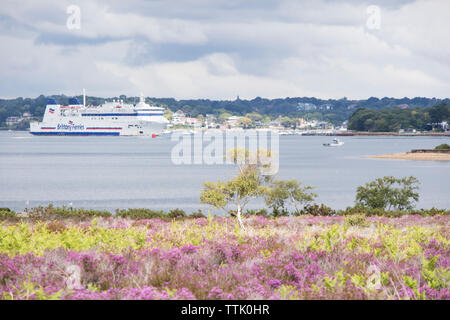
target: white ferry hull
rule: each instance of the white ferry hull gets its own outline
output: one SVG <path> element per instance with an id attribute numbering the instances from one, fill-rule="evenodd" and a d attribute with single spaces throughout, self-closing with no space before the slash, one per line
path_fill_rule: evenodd
<path id="1" fill-rule="evenodd" d="M 132 124 L 128 123 L 116 123 L 113 125 L 99 125 L 98 123 L 88 124 L 78 124 L 74 121 L 74 125 L 68 125 L 60 123 L 53 123 L 35 122 L 30 124 L 30 133 L 34 135 L 45 135 L 50 136 L 54 135 L 58 136 L 62 135 L 73 136 L 151 136 L 159 135 L 166 127 L 166 123 L 136 123 Z"/>

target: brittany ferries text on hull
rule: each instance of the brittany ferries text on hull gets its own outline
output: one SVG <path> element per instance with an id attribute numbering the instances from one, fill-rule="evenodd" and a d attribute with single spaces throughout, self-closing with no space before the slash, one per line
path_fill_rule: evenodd
<path id="1" fill-rule="evenodd" d="M 42 122 L 34 122 L 30 123 L 30 133 L 34 135 L 97 135 L 150 136 L 154 137 L 161 133 L 167 126 L 168 121 L 163 115 L 165 109 L 145 103 L 142 93 L 138 104 L 127 104 L 120 101 L 107 102 L 100 106 L 85 106 L 85 95 L 83 95 L 83 105 L 75 98 L 69 98 L 69 106 L 62 106 L 54 99 L 49 99 Z"/>

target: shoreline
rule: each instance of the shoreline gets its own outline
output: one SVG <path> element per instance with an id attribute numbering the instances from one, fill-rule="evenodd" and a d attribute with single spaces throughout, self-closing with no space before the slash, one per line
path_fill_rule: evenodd
<path id="1" fill-rule="evenodd" d="M 387 136 L 413 137 L 434 136 L 440 137 L 444 136 L 445 137 L 450 137 L 450 132 L 431 132 L 433 131 L 427 132 L 408 133 L 388 132 L 371 132 L 353 131 L 349 131 L 347 132 L 343 132 L 335 134 L 338 136 L 371 136 L 373 137 L 380 136 L 380 137 Z"/>
<path id="2" fill-rule="evenodd" d="M 288 135 L 313 136 L 336 136 L 338 137 L 355 136 L 386 137 L 386 136 L 403 137 L 450 137 L 450 132 L 427 132 L 409 133 L 387 132 L 371 132 L 349 131 L 340 132 L 324 131 L 319 130 L 316 132 L 309 130 L 303 131 L 296 131 L 296 133 L 291 133 Z M 263 128 L 245 129 L 241 128 L 223 129 L 208 129 L 202 128 L 202 131 L 219 130 L 225 131 L 230 130 L 269 130 L 277 131 L 282 133 L 285 132 L 290 131 L 289 129 L 285 130 L 281 129 Z M 11 132 L 29 132 L 29 129 L 19 130 L 21 129 L 13 129 L 1 127 L 0 132 L 7 132 L 11 130 Z M 177 129 L 170 130 L 170 132 L 188 130 L 193 130 L 196 128 L 186 128 L 184 129 L 181 128 Z"/>
<path id="3" fill-rule="evenodd" d="M 450 154 L 446 153 L 431 152 L 425 153 L 415 153 L 408 152 L 404 153 L 399 153 L 389 154 L 377 155 L 365 156 L 365 158 L 378 159 L 396 159 L 404 160 L 427 161 L 450 161 Z"/>

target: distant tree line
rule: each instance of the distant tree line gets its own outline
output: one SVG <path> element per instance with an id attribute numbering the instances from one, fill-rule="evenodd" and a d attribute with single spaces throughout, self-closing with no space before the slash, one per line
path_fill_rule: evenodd
<path id="1" fill-rule="evenodd" d="M 407 105 L 411 109 L 421 109 L 437 105 L 443 102 L 450 105 L 450 99 L 410 98 L 397 99 L 393 98 L 385 98 L 379 99 L 373 97 L 365 100 L 331 99 L 326 100 L 314 98 L 304 97 L 277 99 L 267 99 L 259 97 L 250 100 L 237 99 L 233 100 L 216 100 L 202 99 L 178 100 L 171 98 L 147 98 L 147 101 L 166 108 L 173 112 L 181 110 L 193 118 L 202 115 L 212 114 L 222 120 L 230 115 L 248 117 L 252 122 L 259 121 L 265 122 L 276 119 L 280 116 L 284 117 L 283 121 L 285 126 L 291 126 L 295 123 L 294 119 L 301 118 L 308 120 L 326 121 L 338 125 L 349 118 L 358 108 L 373 110 L 392 109 L 400 105 Z M 55 98 L 62 104 L 67 104 L 69 97 L 64 95 L 57 95 L 47 96 L 41 95 L 36 98 L 30 98 L 0 99 L 0 126 L 4 126 L 7 117 L 16 116 L 22 116 L 24 112 L 29 112 L 37 119 L 41 119 L 44 114 L 47 98 Z M 88 96 L 86 100 L 87 104 L 98 105 L 113 99 L 120 99 L 127 103 L 137 103 L 140 98 L 121 95 L 116 97 L 105 98 Z M 314 105 L 313 109 L 305 110 L 299 107 L 299 103 L 308 103 Z M 82 96 L 76 97 L 82 102 Z"/>
<path id="2" fill-rule="evenodd" d="M 442 129 L 438 124 L 445 121 L 450 123 L 450 104 L 442 103 L 431 107 L 407 109 L 395 108 L 377 110 L 365 108 L 358 109 L 349 119 L 348 127 L 350 130 L 379 132 L 395 132 L 401 129 L 410 129 L 423 130 Z"/>

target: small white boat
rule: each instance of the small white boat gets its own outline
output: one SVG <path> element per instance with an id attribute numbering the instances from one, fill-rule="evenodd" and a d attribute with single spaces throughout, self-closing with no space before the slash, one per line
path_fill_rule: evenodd
<path id="1" fill-rule="evenodd" d="M 344 142 L 340 141 L 340 140 L 336 138 L 334 139 L 333 139 L 332 143 L 324 143 L 323 146 L 330 147 L 335 147 L 344 145 Z"/>

